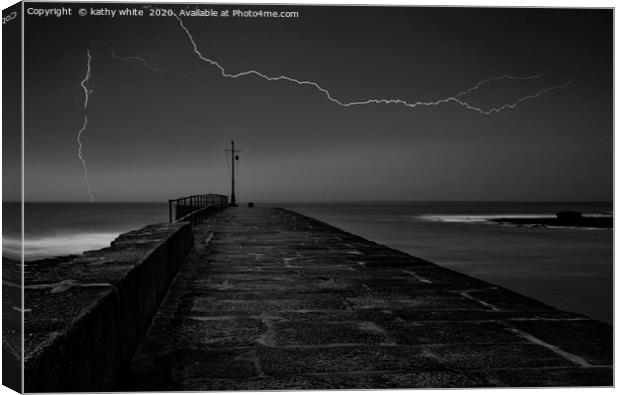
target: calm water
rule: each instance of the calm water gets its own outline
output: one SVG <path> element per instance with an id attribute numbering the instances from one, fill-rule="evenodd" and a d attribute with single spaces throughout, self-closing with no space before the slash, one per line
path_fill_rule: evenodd
<path id="1" fill-rule="evenodd" d="M 506 215 L 552 215 L 559 210 L 574 210 L 597 215 L 612 213 L 612 204 L 588 203 L 400 203 L 275 204 L 324 221 L 355 234 L 426 259 L 449 268 L 501 285 L 564 310 L 578 312 L 606 322 L 612 323 L 613 289 L 613 232 L 609 230 L 522 228 L 486 223 L 483 218 Z M 148 224 L 167 221 L 167 205 L 158 203 L 45 203 L 36 203 L 26 205 L 26 259 L 30 259 L 79 253 L 85 250 L 105 247 L 119 234 Z M 6 232 L 12 222 L 6 212 L 12 208 L 5 204 L 3 250 L 5 254 L 19 254 L 19 237 Z"/>

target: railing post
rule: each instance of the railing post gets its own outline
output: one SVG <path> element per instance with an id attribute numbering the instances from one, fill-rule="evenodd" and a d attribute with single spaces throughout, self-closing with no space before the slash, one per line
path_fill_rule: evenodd
<path id="1" fill-rule="evenodd" d="M 169 216 L 169 222 L 171 223 L 173 222 L 172 217 L 172 200 L 168 200 Z"/>

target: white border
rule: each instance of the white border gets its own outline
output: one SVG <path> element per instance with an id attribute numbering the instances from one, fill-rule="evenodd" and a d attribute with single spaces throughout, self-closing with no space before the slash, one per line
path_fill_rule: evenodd
<path id="1" fill-rule="evenodd" d="M 385 6 L 389 5 L 404 6 L 458 6 L 481 7 L 555 7 L 570 8 L 574 7 L 597 8 L 615 8 L 616 1 L 591 0 L 587 2 L 580 0 L 543 0 L 535 1 L 479 0 L 475 2 L 464 0 L 436 1 L 420 0 L 391 0 L 387 1 L 375 0 L 342 0 L 338 1 L 328 0 L 264 1 L 248 0 L 238 1 L 213 0 L 203 3 L 213 3 L 278 4 L 301 5 L 305 4 L 324 5 L 366 5 Z M 473 394 L 473 393 L 529 395 L 540 394 L 593 394 L 615 391 L 615 389 L 595 388 L 555 388 L 551 389 L 489 389 L 457 390 L 461 393 Z M 416 395 L 424 395 L 442 393 L 456 390 L 393 390 L 385 391 L 373 391 L 374 394 L 395 394 L 410 393 Z M 615 115 L 620 108 L 615 100 L 615 93 L 618 87 L 616 79 L 614 78 L 614 153 L 616 152 L 619 144 L 615 137 Z M 22 129 L 22 224 L 23 220 L 24 174 L 24 138 Z M 615 182 L 619 166 L 614 157 L 614 207 L 619 185 Z M 617 33 L 614 28 L 614 75 L 616 74 L 617 66 L 616 51 Z M 172 0 L 153 0 L 145 3 L 178 3 L 182 4 L 187 2 Z M 614 340 L 617 339 L 616 321 L 618 304 L 614 303 Z M 2 10 L 17 2 L 10 0 L 0 0 Z M 620 236 L 614 230 L 614 261 Z M 0 395 L 14 394 L 14 392 L 5 387 L 0 387 Z M 324 391 L 303 391 L 303 394 L 318 395 Z M 618 271 L 614 271 L 614 285 L 618 282 Z M 618 354 L 618 341 L 614 345 L 614 356 Z M 362 393 L 362 391 L 338 391 L 338 393 Z M 23 100 L 22 102 L 22 128 L 24 120 Z M 283 392 L 261 392 L 265 394 L 280 394 Z M 23 33 L 22 29 L 22 61 L 23 59 Z M 109 2 L 123 3 L 123 1 L 114 0 Z M 80 3 L 77 1 L 64 1 L 68 3 Z M 614 377 L 619 371 L 614 367 Z M 250 392 L 235 392 L 235 394 L 245 394 Z M 0 159 L 2 145 L 0 139 Z M 0 78 L 0 90 L 3 85 Z M 22 91 L 24 83 L 22 74 Z M 0 194 L 2 191 L 2 186 L 0 182 Z M 2 220 L 0 216 L 0 228 L 2 225 Z M 0 41 L 3 36 L 0 31 Z M 614 301 L 616 294 L 614 286 Z M 615 11 L 614 13 L 614 27 L 615 25 Z M 0 116 L 2 111 L 0 105 Z"/>

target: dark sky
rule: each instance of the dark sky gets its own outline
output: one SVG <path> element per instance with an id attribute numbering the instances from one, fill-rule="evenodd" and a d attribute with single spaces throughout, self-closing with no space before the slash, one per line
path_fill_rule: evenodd
<path id="1" fill-rule="evenodd" d="M 240 149 L 238 196 L 241 201 L 346 200 L 611 200 L 613 151 L 612 88 L 612 10 L 279 6 L 217 6 L 212 9 L 273 9 L 299 11 L 299 19 L 184 18 L 203 55 L 216 60 L 232 73 L 255 69 L 272 76 L 285 75 L 318 83 L 344 102 L 376 97 L 431 101 L 456 94 L 486 77 L 505 74 L 530 75 L 552 70 L 538 81 L 495 81 L 467 97 L 473 104 L 488 108 L 575 78 L 572 85 L 489 117 L 450 103 L 435 107 L 410 108 L 384 104 L 342 108 L 311 87 L 251 78 L 223 79 L 217 69 L 197 59 L 187 37 L 174 17 L 26 17 L 26 107 L 25 192 L 27 200 L 89 201 L 75 138 L 83 120 L 83 93 L 80 83 L 86 71 L 86 49 L 92 50 L 92 94 L 88 110 L 89 126 L 83 138 L 93 192 L 97 201 L 161 200 L 196 193 L 229 193 L 229 174 L 224 150 L 233 138 Z M 140 56 L 163 71 L 164 79 L 138 62 L 113 60 L 106 46 L 112 47 L 119 56 Z M 53 8 L 51 3 L 26 3 L 26 7 Z M 74 15 L 81 5 L 72 3 Z M 86 8 L 107 6 L 93 3 Z M 107 8 L 124 8 L 115 3 Z"/>

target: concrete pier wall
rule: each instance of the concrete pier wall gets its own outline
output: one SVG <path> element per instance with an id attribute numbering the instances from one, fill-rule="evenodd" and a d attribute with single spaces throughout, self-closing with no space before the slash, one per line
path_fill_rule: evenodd
<path id="1" fill-rule="evenodd" d="M 25 265 L 25 392 L 110 391 L 116 388 L 120 374 L 127 366 L 179 266 L 194 244 L 190 223 L 152 225 L 119 236 L 108 248 L 88 252 L 76 257 L 45 260 Z"/>

